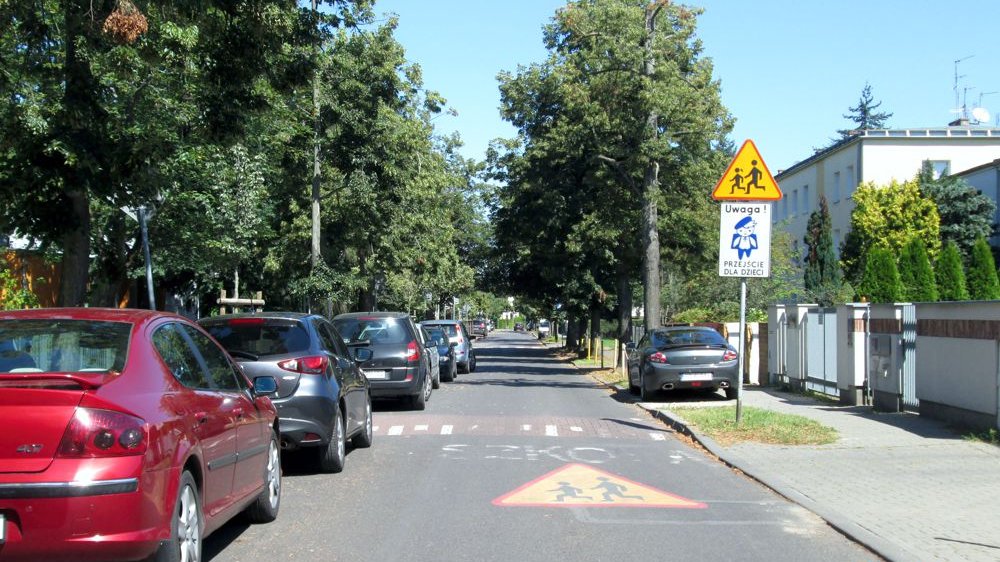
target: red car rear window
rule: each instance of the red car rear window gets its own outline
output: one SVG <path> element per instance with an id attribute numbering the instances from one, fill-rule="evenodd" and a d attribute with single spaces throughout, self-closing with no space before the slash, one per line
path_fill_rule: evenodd
<path id="1" fill-rule="evenodd" d="M 35 372 L 86 372 L 121 371 L 126 363 L 132 324 L 123 322 L 57 319 L 22 320 L 0 320 L 0 373 Z"/>

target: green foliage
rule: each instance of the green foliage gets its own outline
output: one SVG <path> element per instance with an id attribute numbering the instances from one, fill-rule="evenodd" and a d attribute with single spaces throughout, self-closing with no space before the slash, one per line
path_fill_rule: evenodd
<path id="1" fill-rule="evenodd" d="M 923 196 L 916 179 L 901 184 L 895 181 L 881 187 L 869 182 L 860 185 L 853 195 L 855 207 L 851 215 L 851 229 L 841 246 L 841 261 L 846 278 L 856 286 L 865 268 L 865 257 L 874 245 L 883 245 L 894 255 L 898 255 L 909 240 L 915 236 L 928 241 L 928 252 L 932 260 L 940 250 L 939 219 L 937 208 L 933 201 Z"/>
<path id="2" fill-rule="evenodd" d="M 858 294 L 869 302 L 878 303 L 889 303 L 902 301 L 903 289 L 893 252 L 884 246 L 875 246 L 868 254 L 862 279 L 857 288 Z"/>
<path id="3" fill-rule="evenodd" d="M 963 179 L 952 176 L 943 176 L 934 180 L 934 169 L 929 161 L 925 161 L 917 179 L 922 193 L 935 202 L 940 218 L 940 236 L 942 243 L 955 242 L 962 256 L 967 259 L 977 239 L 992 236 L 996 203 L 988 196 L 967 184 Z"/>
<path id="4" fill-rule="evenodd" d="M 966 281 L 959 250 L 955 242 L 948 242 L 944 247 L 936 264 L 935 272 L 939 301 L 963 301 L 969 299 Z"/>
<path id="5" fill-rule="evenodd" d="M 857 105 L 849 108 L 850 113 L 842 116 L 856 124 L 852 129 L 840 130 L 841 138 L 847 138 L 854 131 L 860 130 L 883 129 L 888 127 L 886 121 L 894 115 L 890 112 L 878 112 L 877 109 L 882 105 L 881 101 L 876 102 L 871 92 L 871 88 L 870 84 L 866 83 L 863 89 Z"/>
<path id="6" fill-rule="evenodd" d="M 973 247 L 971 253 L 966 278 L 969 297 L 973 300 L 995 300 L 1000 299 L 1000 283 L 995 262 L 991 248 L 985 238 L 979 238 Z"/>
<path id="7" fill-rule="evenodd" d="M 903 300 L 911 302 L 934 302 L 938 300 L 938 292 L 934 274 L 924 241 L 920 238 L 915 237 L 908 242 L 900 254 L 899 261 L 899 269 L 900 277 L 903 288 Z"/>
<path id="8" fill-rule="evenodd" d="M 0 310 L 16 310 L 28 308 L 36 308 L 40 305 L 37 297 L 29 290 L 22 286 L 19 279 L 7 268 L 5 264 L 0 263 Z"/>
<path id="9" fill-rule="evenodd" d="M 834 250 L 831 221 L 826 196 L 820 196 L 819 208 L 810 215 L 804 240 L 806 247 L 804 279 L 804 287 L 811 300 L 823 306 L 835 304 L 837 296 L 843 284 L 842 273 Z"/>

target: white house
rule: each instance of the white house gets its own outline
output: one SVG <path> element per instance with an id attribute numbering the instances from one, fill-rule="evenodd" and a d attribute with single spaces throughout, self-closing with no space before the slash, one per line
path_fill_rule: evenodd
<path id="1" fill-rule="evenodd" d="M 809 216 L 818 206 L 819 197 L 825 194 L 830 210 L 834 244 L 837 251 L 850 228 L 850 216 L 854 206 L 851 196 L 859 184 L 869 182 L 884 186 L 894 180 L 902 182 L 912 179 L 918 174 L 924 161 L 930 160 L 938 174 L 953 174 L 979 167 L 992 161 L 995 171 L 1000 152 L 1000 128 L 950 126 L 939 128 L 868 130 L 860 131 L 779 173 L 775 176 L 784 197 L 774 204 L 772 219 L 774 226 L 790 233 L 797 248 L 801 249 Z M 996 200 L 998 187 L 994 179 L 992 190 L 980 188 Z"/>

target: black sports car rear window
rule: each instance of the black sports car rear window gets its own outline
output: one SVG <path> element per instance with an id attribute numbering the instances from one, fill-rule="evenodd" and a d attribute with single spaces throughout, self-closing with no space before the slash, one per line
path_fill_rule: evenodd
<path id="1" fill-rule="evenodd" d="M 239 351 L 260 356 L 290 354 L 308 350 L 310 346 L 309 334 L 300 323 L 290 320 L 257 318 L 237 318 L 222 322 L 205 323 L 203 327 L 228 351 Z"/>

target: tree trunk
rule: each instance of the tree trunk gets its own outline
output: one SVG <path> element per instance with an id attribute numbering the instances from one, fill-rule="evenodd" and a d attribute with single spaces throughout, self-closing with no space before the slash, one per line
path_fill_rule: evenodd
<path id="1" fill-rule="evenodd" d="M 623 263 L 620 262 L 618 266 L 616 285 L 618 308 L 618 330 L 616 336 L 617 342 L 615 356 L 616 365 L 620 363 L 620 358 L 621 344 L 627 343 L 632 340 L 632 294 L 629 276 Z"/>
<path id="2" fill-rule="evenodd" d="M 572 350 L 576 350 L 578 346 L 579 331 L 575 314 L 571 312 L 567 312 L 567 324 L 566 345 L 566 349 Z"/>
<path id="3" fill-rule="evenodd" d="M 658 180 L 659 164 L 655 161 L 651 161 L 647 164 L 644 176 L 642 194 L 643 216 L 643 240 L 644 328 L 648 331 L 660 325 L 660 291 L 661 287 L 660 272 L 660 253 L 657 221 L 658 217 L 657 200 L 659 185 Z M 655 65 L 653 49 L 653 36 L 655 32 L 655 18 L 659 10 L 656 3 L 651 3 L 646 10 L 645 60 L 642 74 L 651 80 L 655 73 Z M 655 140 L 658 136 L 658 114 L 651 110 L 647 116 L 646 129 L 646 141 Z"/>
<path id="4" fill-rule="evenodd" d="M 591 358 L 597 358 L 600 352 L 601 338 L 601 329 L 602 305 L 595 296 L 592 300 L 590 312 L 590 354 Z"/>
<path id="5" fill-rule="evenodd" d="M 91 225 L 89 203 L 87 196 L 83 190 L 73 190 L 66 193 L 70 201 L 69 212 L 75 219 L 77 226 L 65 233 L 62 239 L 62 246 L 63 254 L 61 262 L 61 273 L 58 302 L 58 306 L 71 307 L 80 307 L 86 304 L 87 287 L 89 276 L 90 235 Z"/>

